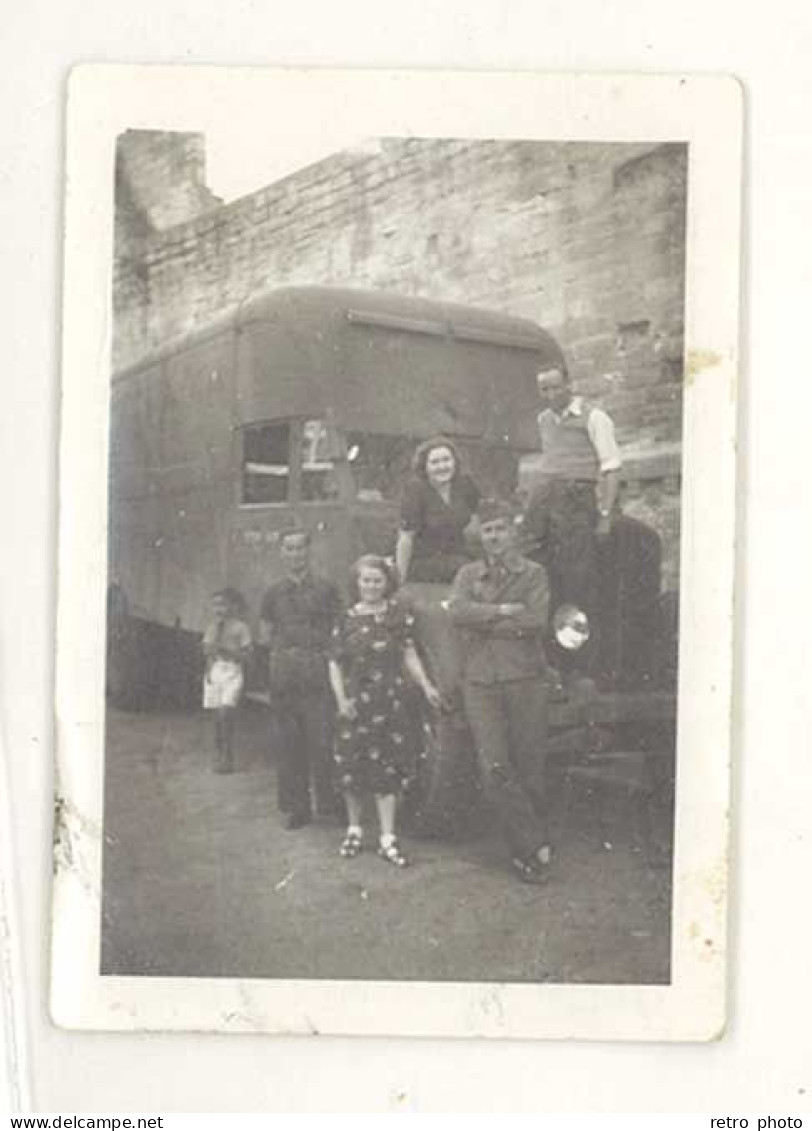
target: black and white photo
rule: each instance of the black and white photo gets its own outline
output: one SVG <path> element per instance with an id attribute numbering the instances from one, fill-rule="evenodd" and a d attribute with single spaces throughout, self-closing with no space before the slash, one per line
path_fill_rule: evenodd
<path id="1" fill-rule="evenodd" d="M 60 602 L 61 801 L 55 897 L 54 1012 L 68 1024 L 93 1027 L 708 1039 L 723 1025 L 732 539 L 732 473 L 735 403 L 726 374 L 735 360 L 738 105 L 725 81 L 445 76 L 458 97 L 439 106 L 437 76 L 266 72 L 268 103 L 230 132 L 245 73 L 85 69 L 75 75 L 69 159 L 62 540 L 63 585 L 82 579 Z M 299 112 L 282 126 L 272 106 L 281 97 Z M 711 122 L 726 123 L 728 144 L 713 150 Z M 111 106 L 101 126 L 91 115 L 107 89 Z M 330 123 L 330 98 L 345 111 Z"/>

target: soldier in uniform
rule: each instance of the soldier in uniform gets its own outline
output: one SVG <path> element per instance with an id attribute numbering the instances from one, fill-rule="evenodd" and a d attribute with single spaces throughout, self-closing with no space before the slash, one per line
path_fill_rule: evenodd
<path id="1" fill-rule="evenodd" d="M 484 558 L 463 566 L 456 576 L 448 610 L 460 634 L 463 659 L 463 691 L 466 716 L 475 741 L 484 793 L 497 813 L 510 848 L 513 868 L 523 882 L 538 884 L 546 881 L 552 856 L 546 820 L 545 753 L 547 725 L 546 663 L 543 645 L 549 614 L 549 589 L 545 568 L 519 554 L 512 506 L 500 500 L 484 500 L 477 511 Z"/>

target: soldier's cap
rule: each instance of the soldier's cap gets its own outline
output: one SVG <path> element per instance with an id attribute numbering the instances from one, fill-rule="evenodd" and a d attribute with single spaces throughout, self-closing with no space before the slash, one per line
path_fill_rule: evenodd
<path id="1" fill-rule="evenodd" d="M 476 514 L 480 524 L 491 522 L 503 519 L 512 524 L 515 514 L 514 508 L 508 501 L 498 498 L 485 498 L 479 503 Z"/>

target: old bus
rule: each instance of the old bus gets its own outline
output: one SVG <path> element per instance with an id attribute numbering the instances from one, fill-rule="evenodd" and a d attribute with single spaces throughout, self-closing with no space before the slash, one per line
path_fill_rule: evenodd
<path id="1" fill-rule="evenodd" d="M 115 702 L 132 705 L 181 696 L 196 682 L 196 644 L 213 590 L 227 584 L 240 590 L 255 613 L 265 588 L 279 575 L 278 536 L 294 519 L 312 532 L 315 568 L 343 585 L 349 564 L 363 552 L 393 553 L 399 494 L 416 441 L 439 431 L 455 438 L 484 491 L 506 494 L 516 487 L 519 455 L 535 446 L 535 372 L 561 357 L 556 341 L 530 321 L 468 307 L 380 293 L 316 287 L 274 290 L 250 301 L 233 314 L 176 340 L 114 378 L 112 387 L 109 544 L 111 608 L 109 688 Z"/>
<path id="2" fill-rule="evenodd" d="M 198 700 L 201 674 L 200 638 L 212 591 L 228 585 L 240 590 L 255 617 L 265 588 L 280 575 L 279 533 L 295 522 L 311 531 L 315 569 L 345 587 L 349 564 L 363 552 L 393 554 L 401 490 L 416 442 L 437 432 L 453 437 L 484 493 L 508 495 L 517 488 L 520 458 L 536 448 L 536 372 L 562 360 L 554 339 L 533 322 L 467 306 L 368 291 L 320 287 L 296 287 L 270 291 L 247 302 L 234 313 L 182 336 L 113 378 L 111 402 L 108 629 L 108 694 L 114 704 L 131 708 Z M 440 779 L 453 783 L 467 742 L 460 713 L 435 727 L 434 755 Z M 642 587 L 622 564 L 608 580 L 628 621 L 643 590 L 656 600 L 659 590 L 658 563 Z M 564 748 L 587 720 L 583 703 L 558 705 Z M 625 710 L 618 698 L 595 704 L 597 720 L 621 720 Z M 657 721 L 664 712 L 649 693 L 632 712 Z M 261 694 L 263 663 L 254 672 L 256 689 Z"/>

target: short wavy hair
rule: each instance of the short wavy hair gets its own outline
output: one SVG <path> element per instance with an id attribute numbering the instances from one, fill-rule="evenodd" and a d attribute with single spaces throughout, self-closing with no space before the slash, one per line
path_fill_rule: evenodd
<path id="1" fill-rule="evenodd" d="M 358 585 L 359 576 L 362 569 L 367 568 L 373 568 L 381 572 L 386 579 L 385 597 L 389 597 L 399 588 L 399 580 L 396 568 L 389 559 L 373 554 L 365 554 L 358 558 L 350 568 L 349 581 L 349 591 L 354 600 L 360 600 Z"/>
<path id="2" fill-rule="evenodd" d="M 452 453 L 455 463 L 455 476 L 461 474 L 463 470 L 461 454 L 455 442 L 448 437 L 438 434 L 420 443 L 417 447 L 412 458 L 412 470 L 414 474 L 424 479 L 428 478 L 426 467 L 428 456 L 432 451 L 442 447 L 446 448 Z"/>

